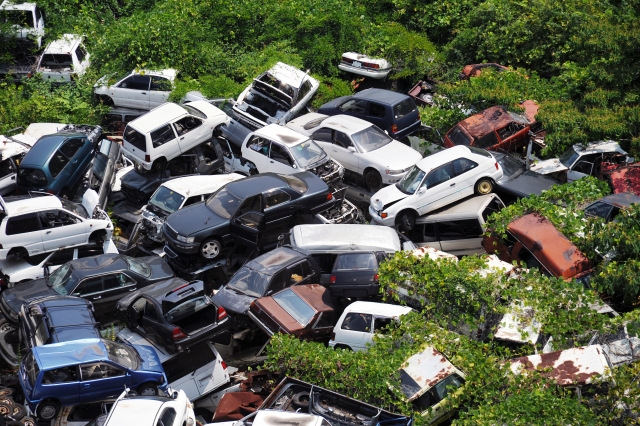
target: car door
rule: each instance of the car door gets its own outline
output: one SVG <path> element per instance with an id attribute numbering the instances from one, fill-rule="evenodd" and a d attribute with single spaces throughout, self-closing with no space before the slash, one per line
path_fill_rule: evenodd
<path id="1" fill-rule="evenodd" d="M 204 342 L 201 346 L 193 348 L 192 351 L 194 351 L 209 362 L 204 365 L 195 364 L 194 367 L 197 367 L 193 374 L 199 395 L 203 395 L 216 389 L 228 381 L 228 374 L 223 366 L 221 357 L 216 355 L 213 350 L 210 343 Z"/>
<path id="2" fill-rule="evenodd" d="M 96 317 L 105 312 L 100 300 L 102 299 L 103 283 L 102 276 L 84 278 L 73 291 L 72 295 L 86 299 L 92 302 L 94 306 L 94 312 Z"/>
<path id="3" fill-rule="evenodd" d="M 173 159 L 181 153 L 176 134 L 171 124 L 165 124 L 150 133 L 152 144 L 150 156 L 150 161 L 152 162 L 161 157 L 163 157 L 168 160 Z"/>
<path id="4" fill-rule="evenodd" d="M 16 185 L 16 174 L 17 168 L 13 162 L 12 158 L 6 158 L 0 162 L 0 195 L 3 196 L 11 192 L 15 189 Z"/>
<path id="5" fill-rule="evenodd" d="M 350 312 L 345 317 L 340 327 L 339 336 L 339 343 L 349 346 L 354 351 L 358 351 L 366 349 L 366 343 L 371 341 L 372 337 L 372 327 L 373 315 L 364 313 Z"/>
<path id="6" fill-rule="evenodd" d="M 287 174 L 295 173 L 297 170 L 293 167 L 295 163 L 287 148 L 279 143 L 271 141 L 269 156 L 268 169 L 269 172 Z"/>
<path id="7" fill-rule="evenodd" d="M 255 249 L 260 249 L 261 245 L 260 236 L 265 224 L 264 216 L 262 212 L 262 195 L 260 194 L 255 196 L 247 198 L 242 204 L 230 222 L 230 227 L 233 240 L 237 243 Z"/>
<path id="8" fill-rule="evenodd" d="M 108 315 L 116 312 L 116 302 L 128 293 L 137 290 L 137 282 L 127 274 L 122 272 L 116 272 L 103 276 L 103 291 L 98 300 L 100 300 L 101 309 L 105 315 Z M 96 306 L 96 314 L 98 308 Z"/>
<path id="9" fill-rule="evenodd" d="M 42 229 L 42 237 L 43 247 L 45 251 L 54 250 L 58 248 L 82 244 L 87 241 L 87 230 L 88 224 L 72 214 L 64 210 L 58 209 L 53 209 L 38 213 Z"/>
<path id="10" fill-rule="evenodd" d="M 166 102 L 169 96 L 172 89 L 171 81 L 165 77 L 157 76 L 151 76 L 151 80 L 149 96 L 149 109 L 152 109 Z"/>
<path id="11" fill-rule="evenodd" d="M 448 204 L 452 194 L 456 193 L 455 184 L 452 180 L 455 176 L 451 162 L 435 168 L 430 171 L 422 182 L 421 186 L 415 194 L 416 199 L 413 204 L 421 215 L 445 205 Z"/>
<path id="12" fill-rule="evenodd" d="M 416 223 L 413 230 L 411 234 L 411 239 L 417 247 L 430 247 L 434 248 L 438 250 L 442 250 L 440 243 L 437 237 L 435 223 Z"/>
<path id="13" fill-rule="evenodd" d="M 309 340 L 316 341 L 325 341 L 329 338 L 335 324 L 335 319 L 334 312 L 322 312 L 317 319 L 313 324 L 312 328 L 303 337 Z"/>
<path id="14" fill-rule="evenodd" d="M 246 150 L 243 150 L 244 157 L 254 163 L 259 173 L 263 173 L 269 171 L 269 156 L 270 140 L 257 136 L 252 136 L 247 142 L 245 146 Z"/>
<path id="15" fill-rule="evenodd" d="M 8 247 L 24 247 L 28 252 L 31 255 L 43 252 L 42 232 L 39 219 L 37 213 L 31 213 L 23 215 L 15 216 L 8 219 L 2 244 Z"/>
<path id="16" fill-rule="evenodd" d="M 149 91 L 151 79 L 150 76 L 139 75 L 135 74 L 128 77 L 110 88 L 111 96 L 116 106 L 134 108 L 147 110 L 150 109 L 150 98 Z"/>
<path id="17" fill-rule="evenodd" d="M 388 133 L 392 122 L 392 117 L 388 117 L 387 108 L 385 105 L 381 104 L 371 101 L 369 101 L 367 106 L 366 115 L 366 120 L 376 125 Z"/>
<path id="18" fill-rule="evenodd" d="M 305 259 L 297 263 L 288 267 L 286 273 L 285 279 L 288 281 L 286 287 L 297 285 L 310 284 L 312 279 L 314 276 L 314 270 L 308 260 Z"/>
<path id="19" fill-rule="evenodd" d="M 149 300 L 143 298 L 144 302 L 144 306 L 142 308 L 142 315 L 139 322 L 140 327 L 143 331 L 146 337 L 153 341 L 162 348 L 164 345 L 162 331 L 164 327 L 164 323 L 161 311 L 157 305 Z"/>
<path id="20" fill-rule="evenodd" d="M 45 371 L 42 377 L 42 394 L 52 397 L 56 397 L 62 404 L 72 404 L 77 402 L 80 394 L 81 382 L 79 381 L 78 370 L 76 366 L 67 366 Z"/>
<path id="21" fill-rule="evenodd" d="M 264 232 L 264 240 L 265 244 L 270 244 L 276 242 L 281 233 L 289 230 L 293 219 L 293 216 L 296 212 L 296 204 L 292 202 L 290 194 L 281 189 L 275 189 L 262 194 L 263 200 L 265 225 Z"/>
<path id="22" fill-rule="evenodd" d="M 595 171 L 595 163 L 603 154 L 588 154 L 580 156 L 576 162 L 571 166 L 567 173 L 567 181 L 570 182 L 577 180 L 590 175 L 594 175 Z"/>
<path id="23" fill-rule="evenodd" d="M 456 255 L 456 256 L 469 255 L 483 251 L 482 247 L 483 231 L 478 219 L 467 219 L 465 220 L 455 220 L 441 221 L 437 223 L 438 231 L 438 236 L 442 251 Z"/>
<path id="24" fill-rule="evenodd" d="M 333 136 L 332 149 L 337 156 L 344 159 L 343 166 L 357 173 L 361 174 L 364 167 L 361 155 L 351 139 L 346 133 L 334 130 Z"/>
<path id="25" fill-rule="evenodd" d="M 210 137 L 209 128 L 203 125 L 204 121 L 202 119 L 189 115 L 176 121 L 172 124 L 177 135 L 179 148 L 182 153 L 186 152 Z"/>
<path id="26" fill-rule="evenodd" d="M 122 391 L 127 383 L 128 376 L 123 368 L 106 362 L 98 362 L 94 363 L 80 364 L 81 381 L 79 401 L 82 403 L 95 401 L 112 397 L 117 397 Z"/>

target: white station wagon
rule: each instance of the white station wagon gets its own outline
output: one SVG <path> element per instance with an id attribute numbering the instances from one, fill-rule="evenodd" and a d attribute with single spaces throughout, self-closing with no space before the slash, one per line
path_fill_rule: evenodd
<path id="1" fill-rule="evenodd" d="M 489 151 L 475 147 L 457 146 L 436 153 L 421 160 L 395 185 L 383 188 L 372 196 L 369 211 L 373 223 L 389 226 L 399 225 L 402 230 L 410 232 L 413 228 L 417 217 L 466 197 L 474 194 L 483 195 L 492 193 L 496 181 L 502 177 L 504 171 Z"/>

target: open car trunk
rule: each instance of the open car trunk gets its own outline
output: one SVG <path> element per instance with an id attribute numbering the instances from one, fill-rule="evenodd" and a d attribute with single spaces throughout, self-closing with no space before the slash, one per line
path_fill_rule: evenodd
<path id="1" fill-rule="evenodd" d="M 167 301 L 163 301 L 163 311 L 166 319 L 172 324 L 180 328 L 187 334 L 192 334 L 217 322 L 218 309 L 207 296 L 201 295 L 185 301 L 184 300 L 179 304 L 168 303 Z"/>

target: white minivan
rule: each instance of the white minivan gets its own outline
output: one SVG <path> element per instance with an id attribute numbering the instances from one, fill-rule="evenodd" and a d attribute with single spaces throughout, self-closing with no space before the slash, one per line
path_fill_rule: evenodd
<path id="1" fill-rule="evenodd" d="M 221 110 L 205 101 L 197 101 L 182 105 L 168 102 L 152 110 L 140 117 L 128 123 L 123 136 L 123 154 L 147 170 L 163 170 L 168 161 L 204 142 L 216 136 L 219 131 L 219 127 L 229 122 L 229 117 Z"/>
<path id="2" fill-rule="evenodd" d="M 36 72 L 41 74 L 43 80 L 54 82 L 67 83 L 84 74 L 90 64 L 90 56 L 86 49 L 82 43 L 82 37 L 75 34 L 64 34 L 63 38 L 51 42 L 45 49 L 39 60 Z"/>

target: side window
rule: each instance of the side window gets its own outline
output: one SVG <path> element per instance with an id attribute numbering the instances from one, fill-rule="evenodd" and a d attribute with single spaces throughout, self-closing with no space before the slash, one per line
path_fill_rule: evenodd
<path id="1" fill-rule="evenodd" d="M 173 426 L 175 419 L 177 415 L 176 411 L 172 408 L 170 407 L 165 409 L 161 416 L 156 424 L 156 426 Z"/>
<path id="2" fill-rule="evenodd" d="M 23 215 L 20 216 L 9 218 L 8 222 L 6 226 L 6 235 L 15 235 L 20 234 L 27 233 L 40 230 L 40 224 L 37 217 L 35 213 L 31 214 Z"/>
<path id="3" fill-rule="evenodd" d="M 56 252 L 48 259 L 48 263 L 54 266 L 58 266 L 63 264 L 69 261 L 73 260 L 74 250 L 73 248 L 67 249 L 60 250 Z"/>
<path id="4" fill-rule="evenodd" d="M 92 278 L 89 278 L 80 283 L 73 293 L 73 295 L 77 295 L 82 296 L 96 293 L 101 292 L 103 288 L 102 283 L 102 277 L 96 277 Z"/>
<path id="5" fill-rule="evenodd" d="M 367 102 L 366 100 L 356 99 L 351 99 L 344 103 L 338 108 L 343 112 L 348 113 L 359 114 L 364 115 L 366 110 Z"/>
<path id="6" fill-rule="evenodd" d="M 334 318 L 333 312 L 323 312 L 325 313 L 321 313 L 319 318 L 316 323 L 313 327 L 315 329 L 333 327 L 335 323 Z"/>
<path id="7" fill-rule="evenodd" d="M 454 221 L 448 222 L 442 222 L 438 223 L 439 236 L 441 241 L 447 241 L 452 240 L 465 239 L 466 235 L 464 230 L 459 224 Z"/>
<path id="8" fill-rule="evenodd" d="M 299 102 L 310 92 L 312 87 L 310 82 L 307 78 L 303 83 L 299 91 L 297 99 L 297 102 Z"/>
<path id="9" fill-rule="evenodd" d="M 384 118 L 385 116 L 385 110 L 386 110 L 384 105 L 378 104 L 373 102 L 369 102 L 369 107 L 367 115 L 373 117 L 380 118 Z"/>
<path id="10" fill-rule="evenodd" d="M 70 159 L 74 157 L 76 153 L 80 150 L 84 144 L 84 140 L 80 138 L 75 138 L 66 141 L 59 149 L 62 153 Z"/>
<path id="11" fill-rule="evenodd" d="M 151 76 L 151 86 L 150 90 L 155 91 L 171 91 L 171 84 L 169 80 L 163 77 L 155 76 Z"/>
<path id="12" fill-rule="evenodd" d="M 313 133 L 312 138 L 313 140 L 322 142 L 326 142 L 331 143 L 332 141 L 332 130 L 327 128 L 321 128 Z"/>
<path id="13" fill-rule="evenodd" d="M 436 227 L 434 223 L 425 223 L 427 224 L 417 226 L 419 234 L 415 236 L 417 237 L 415 241 L 420 242 L 433 242 L 438 241 L 436 233 Z"/>
<path id="14" fill-rule="evenodd" d="M 442 166 L 437 168 L 431 171 L 428 175 L 423 184 L 427 186 L 427 189 L 430 189 L 448 180 L 450 180 L 453 174 L 451 163 Z"/>
<path id="15" fill-rule="evenodd" d="M 288 277 L 289 281 L 289 285 L 293 285 L 297 284 L 301 282 L 307 278 L 312 275 L 312 270 L 310 265 L 308 261 L 304 260 L 304 261 L 294 265 L 289 268 Z"/>
<path id="16" fill-rule="evenodd" d="M 480 148 L 488 148 L 498 143 L 498 140 L 496 135 L 494 131 L 492 131 L 477 140 L 475 145 Z"/>
<path id="17" fill-rule="evenodd" d="M 15 171 L 13 164 L 10 158 L 8 158 L 0 162 L 0 178 L 2 178 L 9 175 L 10 174 L 14 173 Z"/>
<path id="18" fill-rule="evenodd" d="M 185 134 L 202 125 L 203 121 L 195 117 L 188 116 L 181 119 L 174 123 L 177 135 L 181 136 Z"/>
<path id="19" fill-rule="evenodd" d="M 386 332 L 385 328 L 392 322 L 392 318 L 380 317 L 375 317 L 374 320 L 374 333 L 377 333 L 386 334 Z"/>
<path id="20" fill-rule="evenodd" d="M 72 215 L 64 211 L 58 210 L 51 210 L 39 213 L 40 221 L 43 229 L 48 229 L 71 225 L 75 224 L 80 222 L 80 220 Z"/>
<path id="21" fill-rule="evenodd" d="M 175 139 L 175 135 L 170 125 L 168 124 L 164 126 L 151 132 L 151 138 L 153 143 L 153 147 L 158 147 L 174 139 Z"/>
<path id="22" fill-rule="evenodd" d="M 290 200 L 290 196 L 286 192 L 279 190 L 275 190 L 268 193 L 264 194 L 265 206 L 265 210 L 271 207 L 273 207 L 279 204 L 287 202 Z"/>
<path id="23" fill-rule="evenodd" d="M 238 217 L 245 213 L 252 211 L 260 212 L 262 211 L 261 206 L 261 195 L 256 195 L 245 200 L 238 210 L 236 217 Z"/>
<path id="24" fill-rule="evenodd" d="M 59 174 L 69 162 L 69 158 L 62 154 L 61 150 L 57 150 L 53 155 L 49 163 L 49 170 L 53 178 L 56 178 Z"/>
<path id="25" fill-rule="evenodd" d="M 504 209 L 504 204 L 499 200 L 495 197 L 487 206 L 482 213 L 482 216 L 485 223 L 487 221 L 489 216 L 494 213 L 500 211 L 503 207 Z"/>
<path id="26" fill-rule="evenodd" d="M 346 134 L 341 132 L 335 131 L 335 144 L 339 146 L 343 146 L 346 150 L 348 147 L 353 145 L 351 140 Z"/>
<path id="27" fill-rule="evenodd" d="M 194 196 L 187 198 L 188 199 L 184 202 L 183 207 L 185 207 L 196 203 L 203 200 L 202 199 L 201 196 L 197 195 L 199 196 Z"/>
<path id="28" fill-rule="evenodd" d="M 58 369 L 50 370 L 45 372 L 43 378 L 43 384 L 50 384 L 61 383 L 76 382 L 77 380 L 76 366 L 71 366 L 67 367 L 63 367 Z"/>
<path id="29" fill-rule="evenodd" d="M 283 270 L 275 275 L 272 279 L 268 289 L 271 293 L 275 293 L 285 288 L 285 275 L 287 271 L 288 270 Z"/>
<path id="30" fill-rule="evenodd" d="M 76 55 L 78 60 L 81 64 L 87 55 L 87 53 L 86 51 L 82 45 L 79 45 L 76 50 Z"/>
<path id="31" fill-rule="evenodd" d="M 107 363 L 94 363 L 90 364 L 85 364 L 80 366 L 81 374 L 81 380 L 86 381 L 99 380 L 112 377 L 122 376 L 125 374 L 124 370 Z"/>
<path id="32" fill-rule="evenodd" d="M 150 77 L 148 76 L 137 75 L 133 75 L 120 83 L 119 87 L 128 89 L 137 90 L 148 90 L 150 85 Z"/>
<path id="33" fill-rule="evenodd" d="M 352 312 L 347 314 L 340 329 L 361 332 L 371 332 L 372 315 L 368 314 L 356 313 Z"/>
<path id="34" fill-rule="evenodd" d="M 281 163 L 293 167 L 294 163 L 287 149 L 276 143 L 272 141 L 271 145 L 270 158 Z"/>
<path id="35" fill-rule="evenodd" d="M 151 302 L 147 300 L 144 309 L 144 316 L 157 322 L 160 318 L 155 305 Z"/>
<path id="36" fill-rule="evenodd" d="M 104 277 L 104 290 L 111 290 L 129 286 L 137 284 L 132 278 L 123 273 L 119 273 L 117 274 L 109 275 Z"/>
<path id="37" fill-rule="evenodd" d="M 263 155 L 268 156 L 269 150 L 270 141 L 266 139 L 261 138 L 257 136 L 255 136 L 247 142 L 247 147 Z"/>
<path id="38" fill-rule="evenodd" d="M 464 173 L 473 169 L 479 165 L 472 161 L 465 158 L 460 158 L 452 161 L 453 168 L 456 176 Z"/>

